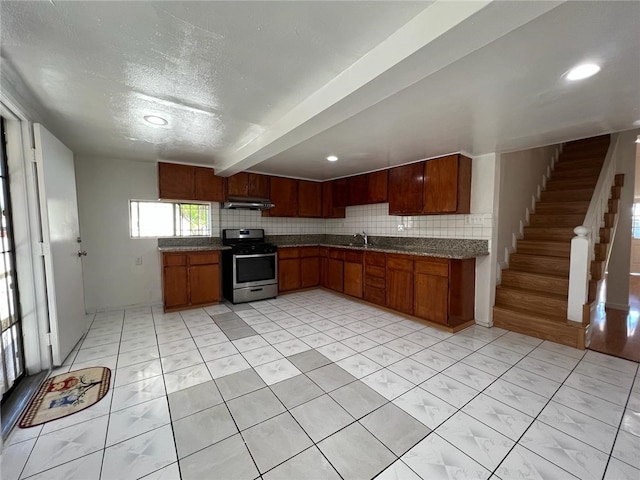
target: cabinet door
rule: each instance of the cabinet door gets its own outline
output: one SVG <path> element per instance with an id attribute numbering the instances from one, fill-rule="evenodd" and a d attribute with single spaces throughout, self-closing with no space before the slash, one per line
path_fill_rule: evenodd
<path id="1" fill-rule="evenodd" d="M 348 262 L 344 262 L 344 287 L 343 289 L 344 293 L 359 298 L 363 298 L 363 273 L 362 264 Z"/>
<path id="2" fill-rule="evenodd" d="M 383 170 L 380 171 L 367 174 L 367 194 L 366 203 L 369 204 L 384 203 L 388 201 L 388 170 Z"/>
<path id="3" fill-rule="evenodd" d="M 293 217 L 297 216 L 298 205 L 297 204 L 297 180 L 280 177 L 270 177 L 270 198 L 275 205 L 272 209 L 263 211 L 263 216 L 280 217 Z"/>
<path id="4" fill-rule="evenodd" d="M 298 183 L 298 217 L 322 217 L 322 184 L 318 182 L 303 181 L 301 179 Z"/>
<path id="5" fill-rule="evenodd" d="M 300 268 L 301 272 L 300 277 L 300 288 L 306 288 L 319 285 L 320 279 L 320 261 L 319 257 L 309 257 L 307 258 L 302 258 L 300 261 Z"/>
<path id="6" fill-rule="evenodd" d="M 194 184 L 195 178 L 195 167 L 191 166 L 159 162 L 158 165 L 158 176 L 159 198 L 173 200 L 195 200 L 195 188 Z"/>
<path id="7" fill-rule="evenodd" d="M 343 292 L 343 261 L 339 259 L 331 258 L 328 259 L 327 274 L 327 284 L 328 288 L 339 292 Z"/>
<path id="8" fill-rule="evenodd" d="M 187 306 L 189 303 L 187 266 L 165 266 L 163 269 L 163 290 L 164 308 L 169 309 Z"/>
<path id="9" fill-rule="evenodd" d="M 286 291 L 295 290 L 300 288 L 300 258 L 290 258 L 288 259 L 279 259 L 278 264 L 278 289 L 283 292 Z"/>
<path id="10" fill-rule="evenodd" d="M 447 324 L 448 316 L 448 278 L 439 276 L 420 273 L 416 273 L 414 277 L 415 285 L 414 315 L 436 323 Z"/>
<path id="11" fill-rule="evenodd" d="M 419 214 L 423 212 L 424 182 L 424 161 L 412 164 L 393 168 L 389 170 L 388 196 L 389 198 L 389 215 Z"/>
<path id="12" fill-rule="evenodd" d="M 322 218 L 345 218 L 345 206 L 337 207 L 334 205 L 333 188 L 334 182 L 323 182 L 322 187 Z"/>
<path id="13" fill-rule="evenodd" d="M 358 175 L 347 179 L 348 189 L 349 195 L 348 206 L 364 205 L 367 203 L 368 187 L 368 175 Z"/>
<path id="14" fill-rule="evenodd" d="M 214 202 L 222 202 L 225 200 L 224 185 L 224 178 L 215 175 L 213 169 L 196 167 L 194 170 L 195 174 L 195 200 Z"/>
<path id="15" fill-rule="evenodd" d="M 349 198 L 348 185 L 348 180 L 345 178 L 332 181 L 333 195 L 333 205 L 338 208 L 347 206 Z"/>
<path id="16" fill-rule="evenodd" d="M 397 270 L 388 268 L 386 280 L 387 300 L 387 306 L 392 309 L 411 314 L 413 313 L 413 272 L 404 270 Z"/>
<path id="17" fill-rule="evenodd" d="M 250 197 L 263 198 L 269 198 L 269 176 L 260 174 L 248 173 L 248 192 Z"/>
<path id="18" fill-rule="evenodd" d="M 319 250 L 320 274 L 320 284 L 322 287 L 329 288 L 328 279 L 328 248 L 324 247 L 320 247 Z"/>
<path id="19" fill-rule="evenodd" d="M 219 264 L 206 264 L 204 265 L 193 265 L 189 267 L 190 304 L 195 305 L 214 303 L 220 301 L 220 269 Z"/>
<path id="20" fill-rule="evenodd" d="M 227 190 L 229 196 L 236 196 L 245 197 L 249 196 L 249 174 L 245 172 L 241 172 L 231 176 L 227 178 Z"/>
<path id="21" fill-rule="evenodd" d="M 424 213 L 470 213 L 471 168 L 471 159 L 457 154 L 426 161 L 425 166 Z"/>

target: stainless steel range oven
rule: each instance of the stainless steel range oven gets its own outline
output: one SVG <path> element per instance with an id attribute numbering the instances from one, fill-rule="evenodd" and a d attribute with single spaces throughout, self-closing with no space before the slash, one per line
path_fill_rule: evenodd
<path id="1" fill-rule="evenodd" d="M 235 304 L 245 302 L 276 297 L 278 292 L 277 246 L 264 242 L 264 229 L 225 229 L 222 233 L 222 241 L 224 245 L 230 246 L 232 250 L 223 250 L 222 254 L 223 262 L 223 293 L 226 299 Z"/>

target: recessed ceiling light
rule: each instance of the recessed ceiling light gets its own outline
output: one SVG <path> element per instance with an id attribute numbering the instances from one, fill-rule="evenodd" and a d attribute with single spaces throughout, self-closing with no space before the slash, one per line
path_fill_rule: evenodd
<path id="1" fill-rule="evenodd" d="M 166 125 L 168 124 L 167 120 L 161 117 L 153 115 L 146 115 L 148 116 L 144 116 L 144 118 L 147 122 L 152 124 L 155 125 Z"/>
<path id="2" fill-rule="evenodd" d="M 596 74 L 601 70 L 600 66 L 593 64 L 582 64 L 573 68 L 566 73 L 565 77 L 569 80 L 574 81 L 584 79 L 592 76 Z"/>
<path id="3" fill-rule="evenodd" d="M 334 155 L 329 155 L 331 156 L 327 156 L 326 159 L 331 162 L 334 162 L 338 160 L 338 157 Z"/>

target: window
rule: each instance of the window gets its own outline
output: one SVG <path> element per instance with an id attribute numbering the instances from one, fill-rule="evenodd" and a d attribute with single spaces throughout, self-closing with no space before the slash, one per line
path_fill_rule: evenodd
<path id="1" fill-rule="evenodd" d="M 130 234 L 132 238 L 159 237 L 178 237 L 211 236 L 210 204 L 196 203 L 181 203 L 150 201 L 140 201 L 130 200 Z"/>
<path id="2" fill-rule="evenodd" d="M 632 235 L 634 239 L 640 239 L 640 203 L 633 203 L 632 226 Z"/>

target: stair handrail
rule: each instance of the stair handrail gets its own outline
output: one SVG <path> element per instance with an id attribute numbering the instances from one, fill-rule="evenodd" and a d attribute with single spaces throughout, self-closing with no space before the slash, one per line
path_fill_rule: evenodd
<path id="1" fill-rule="evenodd" d="M 616 170 L 616 157 L 619 138 L 619 134 L 612 134 L 609 147 L 585 217 L 582 224 L 574 228 L 575 237 L 571 240 L 567 320 L 583 323 L 584 319 L 584 305 L 588 303 L 590 272 L 591 263 L 595 258 L 595 245 L 599 240 L 599 231 L 608 208 L 608 202 Z"/>

